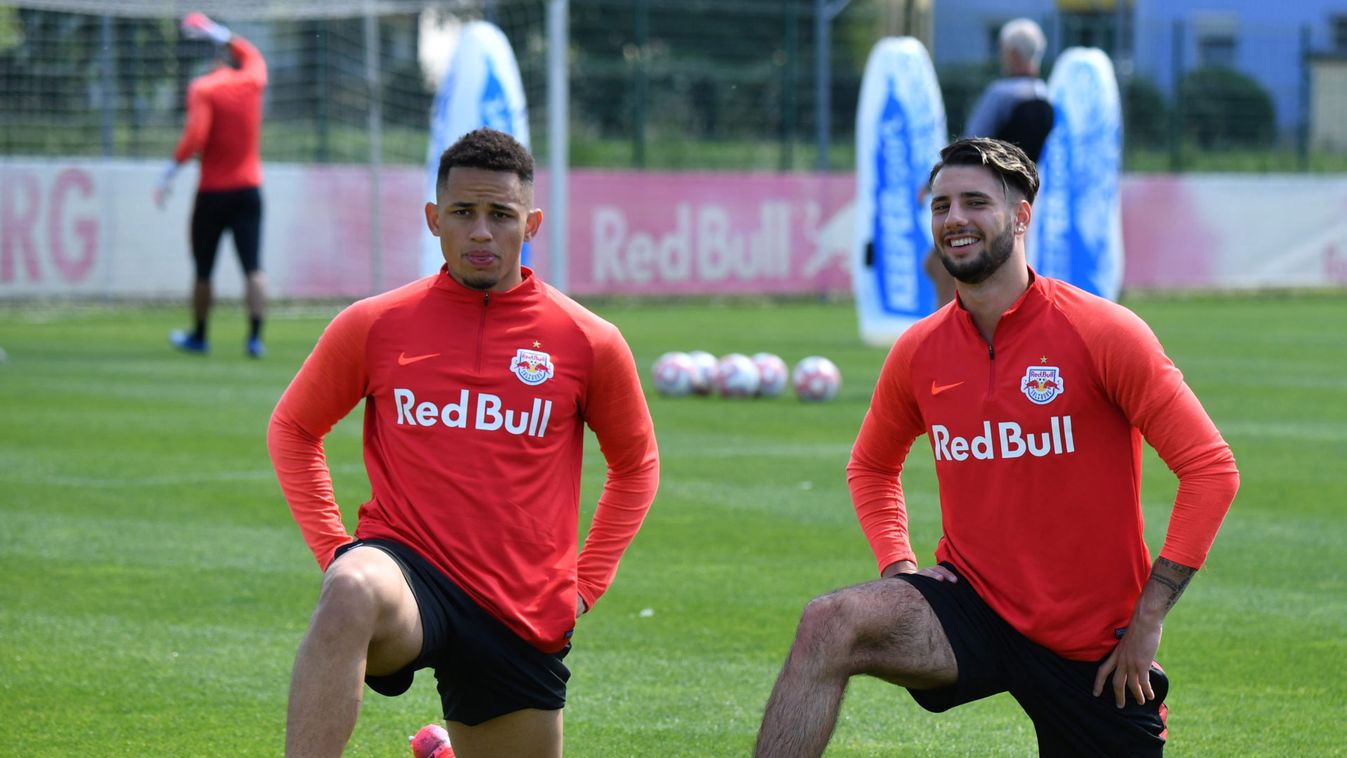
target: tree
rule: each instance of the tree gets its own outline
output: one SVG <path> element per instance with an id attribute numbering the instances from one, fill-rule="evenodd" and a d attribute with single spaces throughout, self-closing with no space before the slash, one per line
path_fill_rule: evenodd
<path id="1" fill-rule="evenodd" d="M 1168 139 L 1169 109 L 1159 89 L 1151 80 L 1143 78 L 1131 78 L 1122 87 L 1122 110 L 1124 121 L 1124 137 L 1131 146 L 1158 149 L 1166 145 Z"/>
<path id="2" fill-rule="evenodd" d="M 1180 83 L 1178 96 L 1182 104 L 1183 134 L 1192 139 L 1202 148 L 1267 147 L 1275 138 L 1275 107 L 1268 93 L 1253 79 L 1235 70 L 1221 66 L 1207 66 L 1190 71 Z"/>

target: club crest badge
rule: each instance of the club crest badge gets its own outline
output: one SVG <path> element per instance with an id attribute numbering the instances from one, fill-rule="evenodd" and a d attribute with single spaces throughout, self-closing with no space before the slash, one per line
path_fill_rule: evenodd
<path id="1" fill-rule="evenodd" d="M 1064 391 L 1064 381 L 1060 375 L 1058 366 L 1029 366 L 1021 382 L 1021 390 L 1030 401 L 1038 405 L 1046 405 L 1052 401 Z"/>
<path id="2" fill-rule="evenodd" d="M 510 369 L 525 385 L 536 386 L 552 378 L 554 374 L 554 367 L 547 352 L 520 348 L 511 360 Z"/>

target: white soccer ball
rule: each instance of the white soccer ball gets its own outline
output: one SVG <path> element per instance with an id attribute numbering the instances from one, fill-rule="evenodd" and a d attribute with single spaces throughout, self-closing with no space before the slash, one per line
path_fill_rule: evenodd
<path id="1" fill-rule="evenodd" d="M 833 362 L 823 356 L 809 356 L 798 362 L 792 372 L 792 381 L 797 397 L 802 401 L 821 402 L 828 401 L 834 398 L 840 388 L 841 380 L 840 372 Z"/>
<path id="2" fill-rule="evenodd" d="M 757 393 L 759 386 L 759 371 L 751 358 L 739 353 L 730 353 L 720 359 L 714 384 L 718 393 L 725 397 L 751 397 Z"/>
<path id="3" fill-rule="evenodd" d="M 691 389 L 694 394 L 703 395 L 711 394 L 715 387 L 715 380 L 718 370 L 718 359 L 709 352 L 697 350 L 688 352 L 689 357 L 692 361 L 695 369 Z"/>
<path id="4" fill-rule="evenodd" d="M 789 379 L 789 369 L 784 360 L 775 354 L 764 352 L 753 354 L 751 359 L 759 371 L 759 378 L 758 395 L 766 397 L 776 397 L 782 393 Z"/>
<path id="5" fill-rule="evenodd" d="M 688 354 L 680 351 L 666 352 L 653 363 L 652 372 L 655 389 L 662 395 L 675 397 L 688 395 L 692 390 L 697 369 Z"/>

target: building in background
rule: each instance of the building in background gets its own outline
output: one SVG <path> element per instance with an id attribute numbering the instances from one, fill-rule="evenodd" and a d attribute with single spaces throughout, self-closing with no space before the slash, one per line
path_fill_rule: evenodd
<path id="1" fill-rule="evenodd" d="M 1072 46 L 1095 46 L 1110 52 L 1123 85 L 1139 80 L 1173 104 L 1176 92 L 1184 92 L 1184 78 L 1200 69 L 1222 68 L 1234 71 L 1255 82 L 1270 98 L 1277 137 L 1284 142 L 1298 140 L 1302 126 L 1317 136 L 1334 130 L 1327 106 L 1342 100 L 1343 77 L 1332 71 L 1337 60 L 1347 55 L 1347 0 L 1297 0 L 1293 2 L 1268 2 L 1264 0 L 1121 0 L 1025 0 L 1016 3 L 993 0 L 941 0 L 934 8 L 933 58 L 938 68 L 956 71 L 996 61 L 996 31 L 1009 19 L 1023 15 L 1037 20 L 1049 37 L 1048 67 L 1059 51 Z M 1323 75 L 1310 76 L 1316 61 L 1322 61 Z M 1315 103 L 1321 104 L 1317 119 L 1311 112 Z"/>

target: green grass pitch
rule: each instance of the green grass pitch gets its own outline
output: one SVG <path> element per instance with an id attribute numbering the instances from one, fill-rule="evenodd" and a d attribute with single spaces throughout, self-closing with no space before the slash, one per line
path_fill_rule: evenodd
<path id="1" fill-rule="evenodd" d="M 8 305 L 0 312 L 0 518 L 0 753 L 19 756 L 279 756 L 291 660 L 316 597 L 320 576 L 279 494 L 264 448 L 264 429 L 272 406 L 337 306 L 279 308 L 267 328 L 269 355 L 259 363 L 242 357 L 242 313 L 226 306 L 214 318 L 214 353 L 206 358 L 172 353 L 164 336 L 187 317 L 182 307 Z M 875 568 L 849 503 L 842 469 L 885 352 L 860 345 L 849 302 L 605 302 L 593 307 L 625 330 L 649 388 L 648 366 L 664 350 L 774 351 L 792 363 L 811 353 L 838 363 L 845 381 L 837 401 L 807 406 L 793 399 L 649 398 L 663 454 L 660 495 L 608 593 L 577 628 L 566 722 L 568 754 L 578 756 L 740 756 L 749 754 L 763 707 L 804 603 L 815 594 L 874 577 Z M 1173 679 L 1170 756 L 1346 755 L 1347 576 L 1347 299 L 1340 294 L 1130 298 L 1126 302 L 1151 324 L 1232 445 L 1242 472 L 1242 490 L 1205 566 L 1170 617 L 1159 657 Z M 899 688 L 860 678 L 851 685 L 829 756 L 1020 756 L 1033 754 L 1032 728 L 1007 696 L 996 697 L 938 716 L 924 713 Z M 408 695 L 392 700 L 369 693 L 348 756 L 407 756 L 406 737 L 439 714 L 432 677 L 425 672 Z M 928 564 L 939 530 L 930 448 L 919 440 L 905 475 L 915 547 Z M 368 489 L 359 457 L 359 413 L 335 429 L 327 448 L 349 524 Z M 1143 495 L 1151 549 L 1160 546 L 1174 488 L 1174 476 L 1148 451 Z M 585 463 L 584 524 L 602 479 L 602 460 L 591 443 Z"/>

